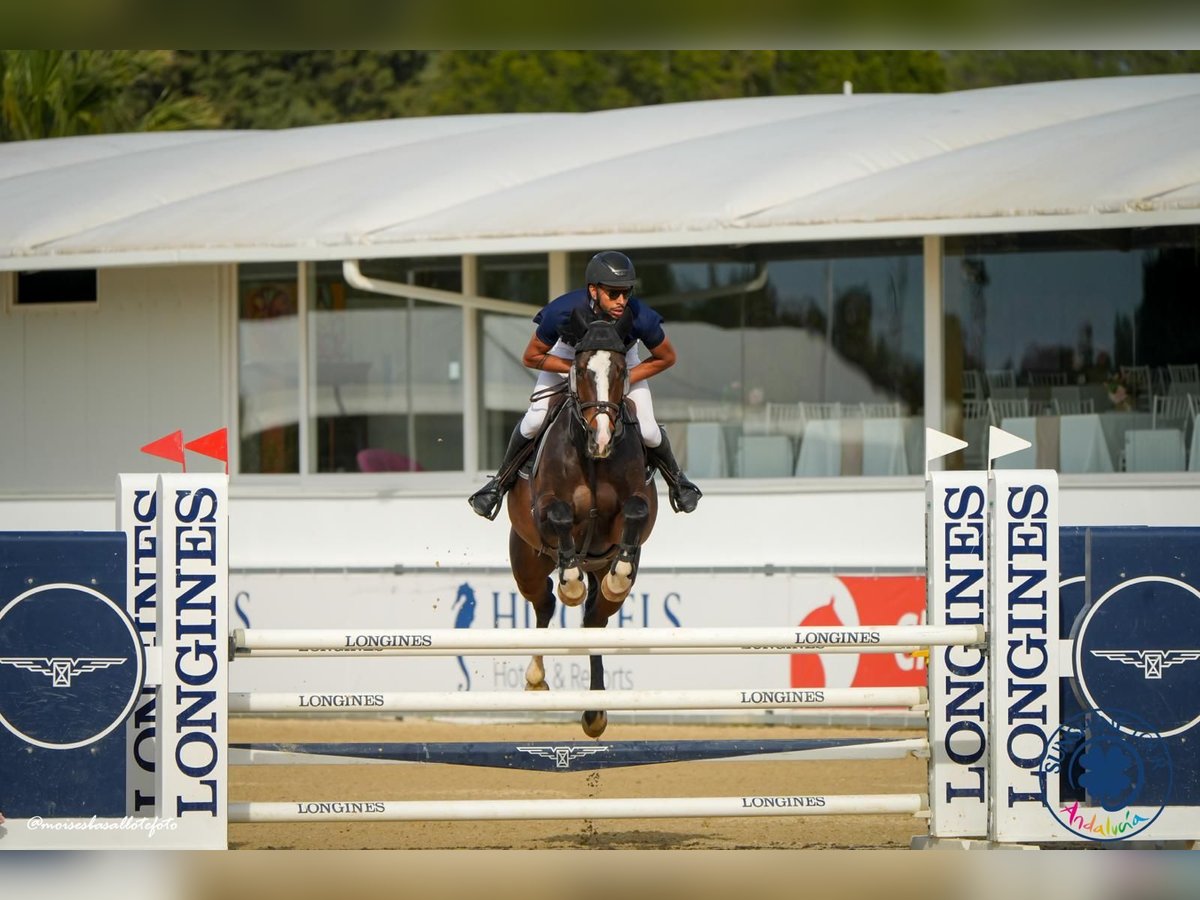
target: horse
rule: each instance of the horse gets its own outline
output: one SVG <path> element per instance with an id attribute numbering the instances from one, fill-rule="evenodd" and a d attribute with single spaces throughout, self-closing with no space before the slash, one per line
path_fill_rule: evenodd
<path id="1" fill-rule="evenodd" d="M 584 602 L 583 627 L 604 628 L 630 592 L 637 577 L 641 548 L 653 529 L 657 512 L 657 494 L 652 478 L 648 478 L 646 455 L 630 402 L 626 400 L 628 377 L 625 353 L 626 332 L 619 323 L 601 320 L 590 323 L 578 344 L 560 404 L 552 408 L 528 478 L 519 478 L 506 500 L 510 523 L 509 553 L 512 572 L 520 594 L 534 606 L 537 628 L 547 628 L 555 611 L 555 582 L 550 573 L 557 571 L 557 597 L 568 607 Z M 599 710 L 584 711 L 580 720 L 585 734 L 597 739 L 607 727 L 607 713 Z M 526 671 L 526 690 L 547 690 L 543 657 L 535 654 Z M 590 655 L 590 689 L 604 690 L 603 660 L 599 655 Z"/>

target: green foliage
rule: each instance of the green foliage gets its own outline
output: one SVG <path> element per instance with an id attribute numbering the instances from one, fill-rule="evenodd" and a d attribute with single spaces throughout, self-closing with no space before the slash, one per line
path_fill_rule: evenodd
<path id="1" fill-rule="evenodd" d="M 945 54 L 949 90 L 960 90 L 1008 84 L 1040 82 L 1080 78 L 1200 72 L 1200 52 L 1193 50 L 1144 50 L 1122 51 L 1060 50 L 1016 51 L 962 51 Z"/>
<path id="2" fill-rule="evenodd" d="M 414 51 L 313 50 L 309 51 L 179 51 L 173 85 L 184 94 L 209 98 L 219 111 L 223 127 L 243 129 L 282 128 L 397 117 L 404 114 L 400 90 L 426 64 L 427 54 Z"/>
<path id="3" fill-rule="evenodd" d="M 215 127 L 220 121 L 205 98 L 177 96 L 163 82 L 173 64 L 173 56 L 167 51 L 106 51 L 0 50 L 0 140 L 18 140 L 116 132 Z"/>
<path id="4" fill-rule="evenodd" d="M 696 50 L 519 50 L 97 51 L 0 51 L 0 140 L 153 129 L 202 128 L 270 129 L 408 116 L 522 112 L 582 112 L 633 106 L 727 98 L 817 93 L 840 94 L 848 81 L 855 93 L 936 92 L 1070 78 L 1200 71 L 1200 51 L 1142 50 L 1134 51 Z"/>
<path id="5" fill-rule="evenodd" d="M 413 115 L 547 111 L 580 112 L 650 104 L 781 94 L 842 92 L 844 80 L 852 82 L 856 91 L 941 91 L 945 86 L 944 63 L 937 53 L 926 51 L 882 51 L 662 50 L 656 51 L 442 51 L 433 54 L 428 65 L 404 91 L 406 113 Z"/>

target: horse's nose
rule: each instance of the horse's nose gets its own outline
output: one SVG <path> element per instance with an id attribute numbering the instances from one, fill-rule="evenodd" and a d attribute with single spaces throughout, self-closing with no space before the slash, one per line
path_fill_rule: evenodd
<path id="1" fill-rule="evenodd" d="M 589 441 L 589 452 L 593 459 L 605 459 L 611 454 L 612 444 L 610 440 L 605 436 L 601 437 L 593 436 Z"/>

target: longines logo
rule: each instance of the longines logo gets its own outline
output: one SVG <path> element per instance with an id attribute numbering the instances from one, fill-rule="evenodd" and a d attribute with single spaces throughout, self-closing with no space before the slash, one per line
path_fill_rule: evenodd
<path id="1" fill-rule="evenodd" d="M 555 760 L 555 768 L 570 768 L 571 761 L 607 751 L 611 748 L 606 745 L 528 745 L 515 747 L 518 751 L 545 758 Z"/>
<path id="2" fill-rule="evenodd" d="M 71 688 L 73 677 L 128 662 L 128 657 L 112 658 L 96 657 L 90 658 L 0 657 L 0 665 L 9 665 L 17 668 L 39 673 L 51 678 L 53 688 Z"/>
<path id="3" fill-rule="evenodd" d="M 111 734 L 130 714 L 142 688 L 145 666 L 141 640 L 131 619 L 113 600 L 92 588 L 80 584 L 54 583 L 31 588 L 0 609 L 0 725 L 29 745 L 55 750 L 68 750 L 88 746 Z"/>
<path id="4" fill-rule="evenodd" d="M 1163 670 L 1184 663 L 1200 659 L 1200 650 L 1091 650 L 1090 653 L 1095 656 L 1133 666 L 1142 670 L 1144 679 L 1162 679 Z"/>

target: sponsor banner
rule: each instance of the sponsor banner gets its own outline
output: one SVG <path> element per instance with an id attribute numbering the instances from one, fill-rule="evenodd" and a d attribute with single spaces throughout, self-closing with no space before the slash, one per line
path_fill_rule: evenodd
<path id="1" fill-rule="evenodd" d="M 144 648 L 156 646 L 157 608 L 157 475 L 150 473 L 119 474 L 117 481 L 117 512 L 116 529 L 125 534 L 127 541 L 126 581 L 126 610 L 133 621 Z M 126 814 L 132 816 L 155 816 L 155 717 L 158 673 L 147 685 L 143 685 L 133 711 L 125 726 L 127 753 L 125 769 Z"/>
<path id="2" fill-rule="evenodd" d="M 1044 778 L 1043 765 L 1060 724 L 1059 685 L 1059 517 L 1057 473 L 1051 470 L 996 470 L 992 473 L 990 503 L 991 508 L 990 661 L 993 671 L 989 716 L 991 774 L 994 779 L 991 839 L 1009 842 L 1045 839 L 1049 823 L 1045 808 L 1058 805 L 1057 782 Z"/>
<path id="3" fill-rule="evenodd" d="M 988 831 L 987 776 L 987 659 L 983 647 L 934 647 L 930 649 L 929 694 L 930 716 L 930 832 L 941 837 L 984 837 Z M 930 625 L 987 625 L 987 471 L 948 471 L 932 473 L 926 485 L 927 501 L 928 612 Z"/>
<path id="4" fill-rule="evenodd" d="M 459 575 L 262 573 L 232 576 L 231 627 L 278 628 L 533 629 L 533 611 L 506 575 Z M 648 574 L 643 574 L 608 628 L 909 625 L 923 624 L 923 579 L 918 576 L 843 577 L 809 574 Z M 718 666 L 712 654 L 606 654 L 604 658 L 607 687 L 618 690 L 924 686 L 924 663 L 904 653 L 861 654 L 844 653 L 720 655 Z M 436 657 L 401 657 L 357 651 L 355 665 L 339 663 L 337 653 L 300 657 L 239 658 L 231 670 L 231 690 L 245 692 L 313 691 L 322 692 L 521 690 L 529 655 Z M 547 681 L 554 690 L 584 690 L 590 686 L 589 663 L 585 656 L 546 656 Z M 559 606 L 552 627 L 580 627 L 581 610 Z"/>
<path id="5" fill-rule="evenodd" d="M 157 612 L 163 668 L 156 734 L 161 761 L 155 776 L 160 816 L 180 820 L 180 830 L 193 847 L 214 849 L 226 847 L 227 797 L 227 757 L 228 553 L 228 491 L 226 476 L 173 474 L 158 476 L 159 503 Z"/>

